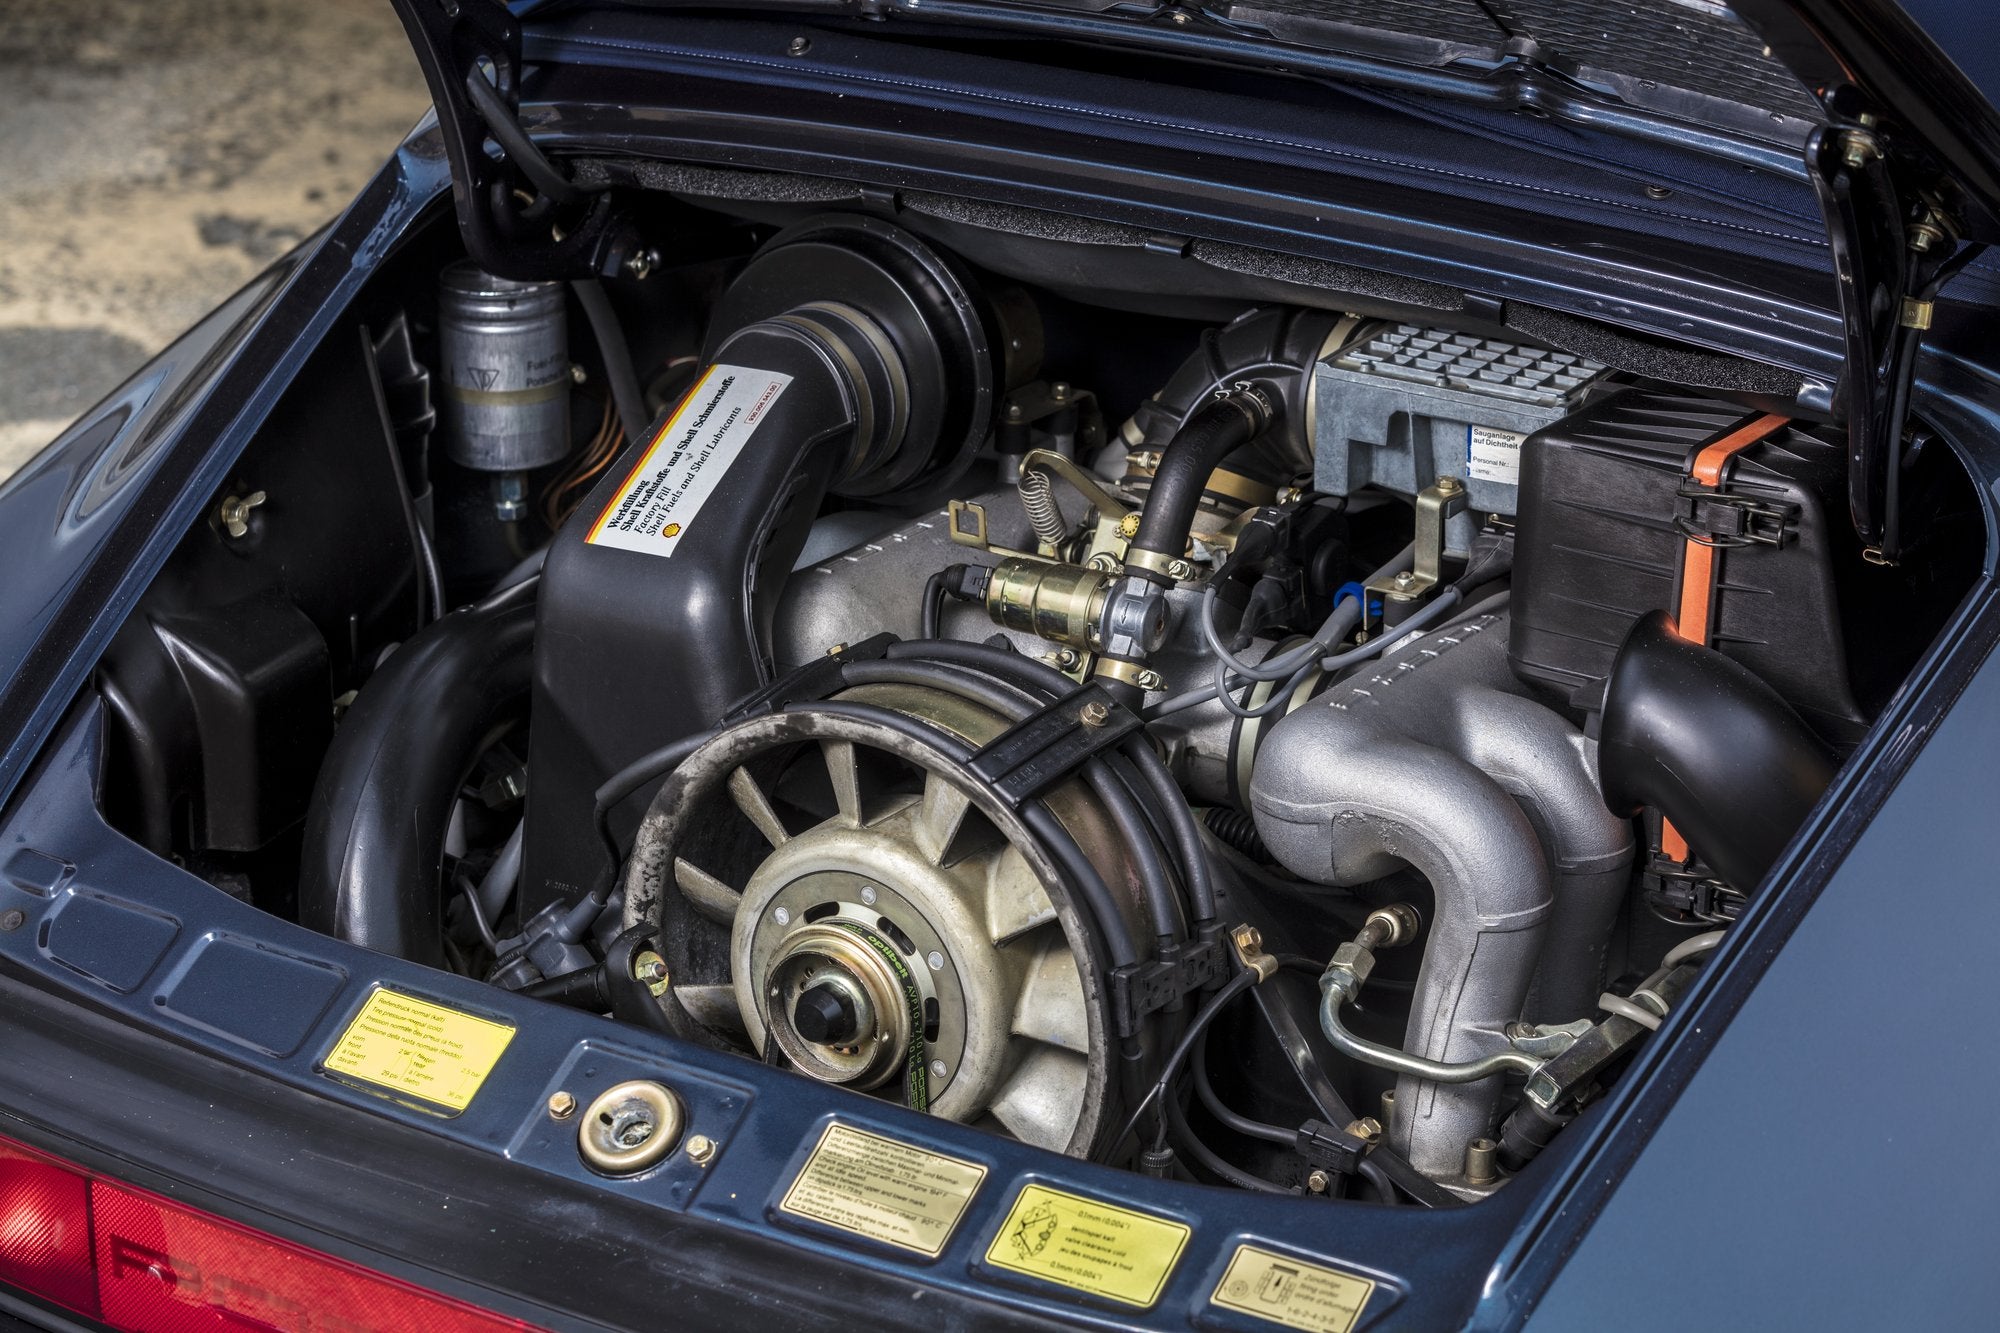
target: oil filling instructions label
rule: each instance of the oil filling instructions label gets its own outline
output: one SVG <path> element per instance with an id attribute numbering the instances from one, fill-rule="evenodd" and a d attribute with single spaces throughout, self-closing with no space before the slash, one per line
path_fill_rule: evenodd
<path id="1" fill-rule="evenodd" d="M 1245 1244 L 1239 1246 L 1211 1296 L 1212 1305 L 1251 1315 L 1306 1333 L 1352 1333 L 1375 1287 L 1375 1282 Z"/>
<path id="2" fill-rule="evenodd" d="M 516 1033 L 514 1028 L 386 989 L 375 990 L 322 1063 L 325 1070 L 403 1093 L 458 1111 L 464 1111 Z"/>
<path id="3" fill-rule="evenodd" d="M 938 1257 L 985 1177 L 989 1168 L 836 1123 L 830 1124 L 778 1206 L 781 1211 L 933 1258 Z"/>
<path id="4" fill-rule="evenodd" d="M 710 496 L 793 377 L 743 366 L 711 365 L 662 426 L 588 534 L 587 542 L 670 558 Z"/>
<path id="5" fill-rule="evenodd" d="M 1193 1232 L 1187 1225 L 1108 1203 L 1036 1185 L 1024 1186 L 984 1258 L 989 1265 L 1043 1279 L 1093 1295 L 1142 1308 L 1156 1303 Z"/>
<path id="6" fill-rule="evenodd" d="M 1521 447 L 1527 437 L 1523 434 L 1488 427 L 1467 426 L 1467 472 L 1470 479 L 1495 482 L 1511 486 L 1519 484 L 1521 466 L 1520 459 Z"/>

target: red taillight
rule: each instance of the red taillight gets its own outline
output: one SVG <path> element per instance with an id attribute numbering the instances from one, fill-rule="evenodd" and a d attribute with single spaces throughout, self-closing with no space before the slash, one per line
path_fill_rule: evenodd
<path id="1" fill-rule="evenodd" d="M 194 1333 L 198 1330 L 423 1330 L 427 1333 L 485 1333 L 531 1327 L 320 1252 L 261 1233 L 0 1139 L 0 1281 L 132 1333 Z"/>

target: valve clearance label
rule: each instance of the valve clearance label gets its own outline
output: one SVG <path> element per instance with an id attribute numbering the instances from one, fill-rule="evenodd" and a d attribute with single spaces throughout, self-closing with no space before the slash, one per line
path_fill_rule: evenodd
<path id="1" fill-rule="evenodd" d="M 590 543 L 670 558 L 700 511 L 766 415 L 792 381 L 792 376 L 745 367 L 718 364 L 710 366 L 656 433 L 586 537 Z"/>
<path id="2" fill-rule="evenodd" d="M 1213 1305 L 1258 1317 L 1306 1333 L 1352 1333 L 1375 1287 L 1374 1281 L 1244 1244 L 1239 1246 L 1210 1298 Z"/>
<path id="3" fill-rule="evenodd" d="M 326 1071 L 412 1095 L 456 1111 L 464 1111 L 516 1033 L 512 1027 L 386 989 L 374 990 L 321 1064 Z"/>
<path id="4" fill-rule="evenodd" d="M 1023 1187 L 985 1255 L 987 1264 L 1144 1309 L 1157 1302 L 1193 1231 L 1186 1224 L 1035 1184 Z"/>
<path id="5" fill-rule="evenodd" d="M 932 1258 L 938 1257 L 988 1172 L 987 1166 L 943 1155 L 835 1122 L 829 1125 L 778 1206 L 781 1211 Z"/>

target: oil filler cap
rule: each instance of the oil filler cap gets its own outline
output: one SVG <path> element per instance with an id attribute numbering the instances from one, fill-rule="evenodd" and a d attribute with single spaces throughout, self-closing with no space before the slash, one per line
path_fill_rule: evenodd
<path id="1" fill-rule="evenodd" d="M 588 1167 L 609 1176 L 629 1176 L 651 1168 L 671 1152 L 679 1143 L 685 1124 L 685 1113 L 678 1095 L 661 1084 L 641 1079 L 617 1084 L 594 1098 L 578 1125 L 579 1151 Z"/>

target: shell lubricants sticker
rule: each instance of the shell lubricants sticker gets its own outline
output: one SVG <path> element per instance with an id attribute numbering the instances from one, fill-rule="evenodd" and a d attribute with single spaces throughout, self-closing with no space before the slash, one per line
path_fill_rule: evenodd
<path id="1" fill-rule="evenodd" d="M 988 1171 L 987 1167 L 837 1123 L 830 1124 L 778 1206 L 780 1211 L 934 1258 L 940 1254 Z"/>
<path id="2" fill-rule="evenodd" d="M 1193 1232 L 1186 1224 L 1038 1185 L 1025 1185 L 984 1256 L 989 1265 L 1039 1278 L 1096 1296 L 1142 1308 L 1155 1304 Z"/>
<path id="3" fill-rule="evenodd" d="M 792 380 L 790 375 L 744 367 L 719 364 L 710 366 L 659 429 L 587 534 L 588 543 L 669 558 L 731 466 Z"/>
<path id="4" fill-rule="evenodd" d="M 1246 1244 L 1239 1246 L 1210 1298 L 1213 1305 L 1258 1317 L 1306 1333 L 1352 1333 L 1376 1285 L 1371 1280 Z"/>
<path id="5" fill-rule="evenodd" d="M 515 1028 L 386 989 L 378 989 L 372 993 L 322 1063 L 326 1071 L 397 1091 L 458 1111 L 465 1110 L 515 1034 Z"/>

